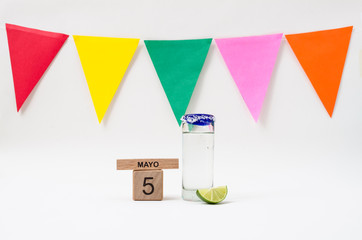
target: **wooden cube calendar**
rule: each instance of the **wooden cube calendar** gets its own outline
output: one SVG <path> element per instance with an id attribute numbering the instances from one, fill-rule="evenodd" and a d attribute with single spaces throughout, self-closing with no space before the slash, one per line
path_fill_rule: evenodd
<path id="1" fill-rule="evenodd" d="M 133 200 L 138 201 L 159 201 L 163 199 L 163 169 L 177 169 L 179 166 L 179 160 L 176 158 L 171 158 L 167 159 L 121 159 L 117 160 L 117 170 L 133 170 Z"/>
<path id="2" fill-rule="evenodd" d="M 163 199 L 163 170 L 147 170 L 143 171 L 133 171 L 133 200 L 138 201 L 142 201 L 146 200 L 151 201 L 159 201 Z"/>

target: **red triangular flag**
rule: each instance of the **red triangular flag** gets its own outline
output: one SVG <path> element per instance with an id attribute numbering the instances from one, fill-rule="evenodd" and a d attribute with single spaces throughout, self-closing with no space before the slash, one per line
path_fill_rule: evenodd
<path id="1" fill-rule="evenodd" d="M 19 111 L 21 107 L 48 67 L 68 37 L 68 35 L 28 28 L 10 24 L 6 24 L 6 29 L 7 33 L 10 57 L 12 69 L 15 92 L 17 107 L 17 111 Z"/>
<path id="2" fill-rule="evenodd" d="M 334 108 L 343 71 L 345 61 L 349 45 L 351 35 L 353 27 L 349 27 L 313 32 L 299 34 L 285 35 L 288 41 L 295 54 L 317 93 L 324 106 L 331 117 L 333 113 Z"/>

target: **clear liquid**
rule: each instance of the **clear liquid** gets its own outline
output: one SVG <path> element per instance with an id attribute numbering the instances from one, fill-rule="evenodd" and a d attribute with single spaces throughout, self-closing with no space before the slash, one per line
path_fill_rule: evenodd
<path id="1" fill-rule="evenodd" d="M 182 178 L 183 190 L 182 195 L 183 199 L 188 200 L 198 200 L 198 197 L 196 195 L 196 190 L 202 188 L 209 188 L 213 186 L 213 172 L 214 150 L 214 133 L 183 133 L 183 142 L 182 159 L 183 163 Z"/>

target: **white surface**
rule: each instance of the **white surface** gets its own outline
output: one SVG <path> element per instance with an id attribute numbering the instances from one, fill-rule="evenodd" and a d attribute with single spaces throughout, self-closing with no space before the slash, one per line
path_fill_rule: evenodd
<path id="1" fill-rule="evenodd" d="M 97 119 L 73 40 L 69 38 L 21 111 L 17 114 L 5 30 L 1 28 L 0 35 L 0 240 L 47 239 L 165 239 L 251 239 L 304 240 L 339 239 L 362 240 L 362 80 L 359 76 L 358 56 L 362 43 L 361 31 L 353 33 L 333 118 L 329 118 L 326 112 L 287 43 L 283 41 L 258 125 L 254 123 L 216 47 L 213 43 L 187 112 L 203 112 L 215 114 L 217 119 L 215 141 L 215 185 L 229 185 L 229 195 L 225 204 L 214 206 L 181 201 L 181 170 L 164 170 L 164 202 L 131 202 L 131 172 L 119 172 L 115 170 L 116 158 L 141 157 L 178 157 L 181 152 L 181 133 L 142 41 L 102 124 L 98 124 Z M 247 36 L 282 32 L 294 33 L 354 25 L 361 29 L 360 16 L 362 5 L 361 0 L 349 1 L 269 1 L 265 0 L 247 1 L 186 0 L 182 1 L 98 1 L 0 0 L 0 21 L 71 34 L 123 37 L 138 37 L 142 39 L 170 39 Z"/>

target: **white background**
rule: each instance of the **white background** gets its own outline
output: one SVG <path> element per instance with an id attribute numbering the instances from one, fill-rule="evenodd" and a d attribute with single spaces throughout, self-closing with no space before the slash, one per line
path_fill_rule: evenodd
<path id="1" fill-rule="evenodd" d="M 151 1 L 31 0 L 0 0 L 0 21 L 46 30 L 70 34 L 151 39 L 173 39 L 233 37 L 280 33 L 296 33 L 354 25 L 357 29 L 353 31 L 333 118 L 330 118 L 286 41 L 283 40 L 258 124 L 254 122 L 214 43 L 213 42 L 187 111 L 212 113 L 216 116 L 215 185 L 229 185 L 229 196 L 223 204 L 213 206 L 181 200 L 181 170 L 164 170 L 164 202 L 135 202 L 131 200 L 131 171 L 115 171 L 117 158 L 146 157 L 181 157 L 181 133 L 142 40 L 102 123 L 98 123 L 86 82 L 72 37 L 68 39 L 39 83 L 22 108 L 17 114 L 6 35 L 3 25 L 0 31 L 0 240 L 21 239 L 149 239 L 266 239 L 270 240 L 311 239 L 362 239 L 362 80 L 359 74 L 358 56 L 362 43 L 361 22 L 362 2 L 329 0 L 309 1 L 273 1 L 261 0 L 247 1 L 215 0 Z"/>

